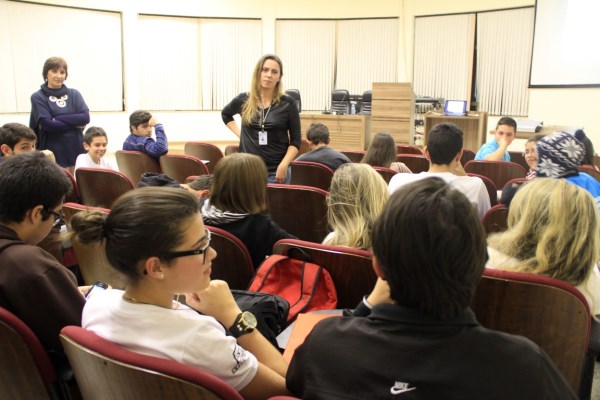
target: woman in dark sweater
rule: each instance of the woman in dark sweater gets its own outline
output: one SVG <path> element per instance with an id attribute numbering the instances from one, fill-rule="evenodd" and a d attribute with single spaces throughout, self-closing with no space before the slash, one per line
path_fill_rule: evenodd
<path id="1" fill-rule="evenodd" d="M 272 221 L 269 215 L 264 213 L 267 209 L 267 199 L 266 188 L 267 172 L 264 162 L 257 156 L 245 153 L 235 153 L 220 160 L 214 171 L 210 197 L 202 206 L 203 219 L 205 224 L 223 229 L 238 237 L 246 246 L 251 256 L 255 270 L 266 257 L 272 253 L 272 249 L 275 242 L 284 238 L 295 238 Z"/>

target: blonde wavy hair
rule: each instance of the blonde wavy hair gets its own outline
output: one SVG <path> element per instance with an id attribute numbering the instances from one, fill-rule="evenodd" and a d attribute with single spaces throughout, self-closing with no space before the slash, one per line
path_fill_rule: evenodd
<path id="1" fill-rule="evenodd" d="M 248 94 L 248 98 L 243 107 L 241 115 L 243 123 L 248 125 L 251 124 L 253 119 L 256 115 L 260 104 L 261 106 L 261 73 L 264 63 L 268 60 L 273 60 L 279 64 L 280 72 L 280 78 L 275 87 L 274 92 L 273 103 L 277 104 L 283 94 L 283 86 L 280 79 L 283 77 L 283 68 L 281 60 L 279 57 L 273 54 L 266 54 L 259 59 L 254 69 L 253 74 L 251 89 Z"/>
<path id="2" fill-rule="evenodd" d="M 324 244 L 345 246 L 354 248 L 371 250 L 371 231 L 375 221 L 382 211 L 389 197 L 386 182 L 369 164 L 348 163 L 343 165 L 336 170 L 331 183 L 329 196 L 327 197 L 328 213 L 328 221 L 334 233 L 324 241 Z"/>
<path id="3" fill-rule="evenodd" d="M 562 179 L 536 178 L 523 186 L 516 194 L 511 204 L 508 217 L 508 230 L 488 237 L 488 246 L 520 261 L 507 266 L 509 270 L 545 275 L 567 282 L 574 286 L 579 286 L 588 279 L 599 259 L 600 247 L 599 214 L 594 200 L 587 191 Z"/>

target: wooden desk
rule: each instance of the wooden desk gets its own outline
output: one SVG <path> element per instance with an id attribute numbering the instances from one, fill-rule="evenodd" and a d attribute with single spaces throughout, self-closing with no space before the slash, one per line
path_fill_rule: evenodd
<path id="1" fill-rule="evenodd" d="M 300 114 L 302 137 L 305 138 L 308 127 L 313 123 L 323 123 L 329 130 L 330 138 L 330 142 L 329 146 L 337 150 L 365 150 L 365 143 L 366 133 L 370 124 L 370 117 L 363 115 L 345 115 L 323 114 Z"/>
<path id="2" fill-rule="evenodd" d="M 477 152 L 485 141 L 485 132 L 487 128 L 488 115 L 487 112 L 482 112 L 472 113 L 466 116 L 447 116 L 435 111 L 431 111 L 425 114 L 424 137 L 424 144 L 427 145 L 428 137 L 430 131 L 433 126 L 439 123 L 455 123 L 463 132 L 463 147 L 470 150 Z"/>

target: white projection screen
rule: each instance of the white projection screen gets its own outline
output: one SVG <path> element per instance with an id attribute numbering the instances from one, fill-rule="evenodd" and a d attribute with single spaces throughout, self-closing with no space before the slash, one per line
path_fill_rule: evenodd
<path id="1" fill-rule="evenodd" d="M 535 25 L 530 77 L 530 87 L 600 87 L 600 43 L 598 39 L 598 18 L 600 14 L 600 0 L 536 0 L 535 13 Z"/>

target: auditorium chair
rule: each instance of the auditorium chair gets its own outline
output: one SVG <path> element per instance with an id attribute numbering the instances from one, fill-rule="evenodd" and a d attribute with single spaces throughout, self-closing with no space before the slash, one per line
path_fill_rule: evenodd
<path id="1" fill-rule="evenodd" d="M 301 249 L 310 256 L 312 262 L 321 266 L 329 272 L 336 286 L 338 301 L 337 308 L 355 308 L 365 295 L 371 293 L 377 278 L 372 266 L 372 254 L 367 251 L 341 246 L 333 246 L 293 239 L 283 239 L 274 244 L 273 254 L 287 255 L 291 257 L 298 257 L 297 253 L 289 250 L 296 248 Z"/>
<path id="2" fill-rule="evenodd" d="M 210 143 L 202 142 L 187 142 L 184 146 L 184 151 L 185 155 L 193 156 L 203 161 L 208 169 L 209 173 L 213 173 L 214 169 L 216 165 L 224 156 L 221 150 L 216 146 Z M 208 161 L 207 163 L 204 161 Z"/>
<path id="3" fill-rule="evenodd" d="M 62 329 L 60 337 L 84 399 L 91 400 L 125 399 L 130 400 L 199 399 L 243 400 L 242 396 L 232 387 L 217 377 L 197 367 L 180 363 L 176 361 L 133 352 L 80 327 L 68 326 Z"/>
<path id="4" fill-rule="evenodd" d="M 49 358 L 48 354 L 35 334 L 23 321 L 7 309 L 0 307 L 0 397 L 4 399 L 23 400 L 38 399 L 42 400 L 63 399 L 70 399 L 69 391 L 65 382 L 59 378 L 55 369 Z"/>
<path id="5" fill-rule="evenodd" d="M 496 188 L 503 188 L 508 181 L 515 178 L 525 178 L 526 174 L 526 170 L 517 163 L 502 161 L 474 160 L 465 163 L 464 168 L 465 172 L 472 173 L 485 176 L 492 180 L 496 186 Z"/>
<path id="6" fill-rule="evenodd" d="M 585 366 L 590 344 L 589 340 L 592 321 L 588 304 L 585 298 L 579 290 L 568 283 L 545 276 L 492 269 L 486 268 L 472 300 L 471 306 L 478 320 L 484 327 L 508 333 L 527 337 L 541 347 L 549 356 L 576 393 L 589 390 L 581 385 L 589 371 Z"/>
<path id="7" fill-rule="evenodd" d="M 211 247 L 216 251 L 218 255 L 212 262 L 212 266 L 211 279 L 218 279 L 226 281 L 231 289 L 238 289 L 243 290 L 247 289 L 251 279 L 254 275 L 254 269 L 251 257 L 245 245 L 234 235 L 222 229 L 206 225 L 206 227 L 211 233 Z"/>
<path id="8" fill-rule="evenodd" d="M 412 172 L 416 174 L 422 172 L 427 172 L 429 169 L 429 162 L 426 157 L 422 155 L 412 154 L 400 154 L 396 156 L 396 161 L 404 163 Z"/>
<path id="9" fill-rule="evenodd" d="M 134 189 L 134 184 L 128 177 L 119 172 L 107 169 L 85 168 L 80 168 L 76 170 L 75 174 L 81 197 L 81 203 L 85 205 L 95 207 L 110 208 L 113 202 L 124 193 Z"/>
<path id="10" fill-rule="evenodd" d="M 267 184 L 267 192 L 270 216 L 278 225 L 289 233 L 300 239 L 320 243 L 326 236 L 329 232 L 327 218 L 327 208 L 326 199 L 329 193 L 318 188 L 299 185 L 285 184 Z"/>
<path id="11" fill-rule="evenodd" d="M 328 192 L 333 176 L 333 170 L 324 164 L 306 161 L 293 161 L 290 163 L 291 171 L 291 180 L 289 184 L 309 186 L 319 188 Z"/>
<path id="12" fill-rule="evenodd" d="M 158 161 L 154 158 L 143 152 L 135 151 L 118 150 L 115 154 L 118 166 L 120 172 L 127 176 L 136 186 L 141 179 L 141 176 L 146 172 L 160 173 L 161 171 Z"/>
<path id="13" fill-rule="evenodd" d="M 488 235 L 492 233 L 502 232 L 507 230 L 508 209 L 505 205 L 501 204 L 496 204 L 489 209 L 482 218 L 482 222 L 485 230 Z"/>
<path id="14" fill-rule="evenodd" d="M 300 92 L 298 89 L 286 89 L 285 94 L 292 98 L 295 102 L 298 109 L 298 112 L 301 113 L 302 111 Z"/>
<path id="15" fill-rule="evenodd" d="M 364 157 L 367 151 L 363 150 L 344 150 L 339 152 L 345 155 L 354 163 L 360 163 Z"/>
<path id="16" fill-rule="evenodd" d="M 423 152 L 422 151 L 419 147 L 407 144 L 396 144 L 396 153 L 399 154 L 414 154 L 423 156 Z"/>
<path id="17" fill-rule="evenodd" d="M 388 185 L 390 181 L 394 175 L 398 173 L 390 168 L 382 167 L 371 167 L 380 174 Z"/>
<path id="18" fill-rule="evenodd" d="M 472 177 L 476 177 L 482 180 L 486 187 L 490 200 L 490 205 L 491 207 L 495 206 L 498 202 L 498 190 L 493 182 L 488 177 L 481 175 L 472 173 L 468 173 L 467 175 Z"/>
<path id="19" fill-rule="evenodd" d="M 160 157 L 159 161 L 161 167 L 162 173 L 172 178 L 180 183 L 184 183 L 188 176 L 197 176 L 207 174 L 209 173 L 208 169 L 202 161 L 196 157 L 187 155 L 171 154 L 167 154 Z"/>

